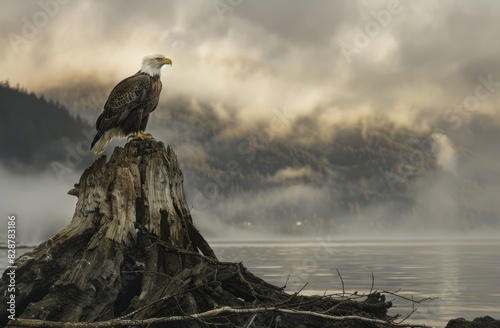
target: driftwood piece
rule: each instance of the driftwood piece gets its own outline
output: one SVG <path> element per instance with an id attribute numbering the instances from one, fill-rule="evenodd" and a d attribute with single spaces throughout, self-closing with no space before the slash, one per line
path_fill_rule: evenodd
<path id="1" fill-rule="evenodd" d="M 164 327 L 167 321 L 169 327 L 408 327 L 411 325 L 396 325 L 386 311 L 392 306 L 380 293 L 375 292 L 362 298 L 319 296 L 308 297 L 284 292 L 282 287 L 272 285 L 253 275 L 240 263 L 220 262 L 207 242 L 195 227 L 184 195 L 182 174 L 176 156 L 171 148 L 154 141 L 131 141 L 123 148 L 116 148 L 109 161 L 102 157 L 83 173 L 78 184 L 69 193 L 79 198 L 71 223 L 59 233 L 16 261 L 16 321 L 8 321 L 5 305 L 7 300 L 6 291 L 8 278 L 5 272 L 0 283 L 0 325 L 31 327 L 115 327 L 122 326 Z"/>

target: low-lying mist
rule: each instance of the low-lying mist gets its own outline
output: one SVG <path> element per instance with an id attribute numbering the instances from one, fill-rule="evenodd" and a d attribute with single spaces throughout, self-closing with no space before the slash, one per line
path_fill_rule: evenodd
<path id="1" fill-rule="evenodd" d="M 354 121 L 325 121 L 325 112 L 318 109 L 311 115 L 290 115 L 285 108 L 271 108 L 268 117 L 246 122 L 239 111 L 177 97 L 163 102 L 153 114 L 148 130 L 160 141 L 172 145 L 179 159 L 185 178 L 185 189 L 196 226 L 211 240 L 273 240 L 279 238 L 310 238 L 328 235 L 338 239 L 477 238 L 488 236 L 494 238 L 500 236 L 500 206 L 496 195 L 500 194 L 500 155 L 493 142 L 500 138 L 498 119 L 493 115 L 477 113 L 462 122 L 461 127 L 440 126 L 441 121 L 428 116 L 416 126 L 396 124 L 380 117 L 367 116 Z M 2 168 L 0 172 L 2 193 L 1 206 L 5 215 L 14 214 L 18 217 L 18 237 L 24 242 L 37 242 L 50 237 L 71 221 L 76 199 L 66 193 L 78 180 L 84 167 L 65 172 L 62 180 L 49 166 L 43 170 L 32 170 L 41 173 L 23 174 Z M 105 154 L 111 154 L 114 146 L 127 142 L 123 139 L 111 143 Z M 84 155 L 85 163 L 92 162 L 94 154 Z"/>
<path id="2" fill-rule="evenodd" d="M 74 186 L 66 181 L 60 182 L 53 171 L 46 171 L 42 173 L 20 174 L 13 173 L 0 166 L 0 179 L 2 182 L 0 186 L 1 193 L 0 206 L 2 213 L 5 217 L 2 221 L 6 226 L 6 217 L 13 214 L 16 218 L 16 242 L 19 244 L 31 244 L 46 240 L 51 237 L 65 226 L 71 221 L 76 203 L 76 197 L 66 194 Z M 4 233 L 7 230 L 2 227 L 1 231 L 0 240 L 4 243 L 6 237 Z M 76 183 L 78 178 L 76 173 L 67 179 L 72 180 Z"/>

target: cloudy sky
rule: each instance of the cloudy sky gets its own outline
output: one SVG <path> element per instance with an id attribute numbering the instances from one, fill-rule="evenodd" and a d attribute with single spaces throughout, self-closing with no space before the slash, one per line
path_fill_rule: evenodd
<path id="1" fill-rule="evenodd" d="M 146 54 L 162 53 L 173 59 L 173 66 L 162 76 L 167 92 L 166 97 L 180 94 L 214 103 L 227 108 L 237 108 L 242 118 L 268 115 L 270 108 L 286 106 L 290 112 L 303 112 L 321 108 L 325 119 L 356 118 L 363 114 L 386 115 L 392 119 L 417 125 L 422 114 L 448 117 L 458 115 L 463 117 L 473 111 L 492 111 L 497 101 L 495 93 L 500 76 L 498 57 L 500 50 L 500 2 L 485 0 L 423 1 L 371 0 L 344 1 L 260 0 L 96 1 L 59 0 L 16 1 L 0 0 L 0 79 L 9 79 L 37 92 L 50 88 L 92 81 L 114 83 L 138 70 L 141 58 Z M 453 105 L 467 105 L 464 110 Z"/>

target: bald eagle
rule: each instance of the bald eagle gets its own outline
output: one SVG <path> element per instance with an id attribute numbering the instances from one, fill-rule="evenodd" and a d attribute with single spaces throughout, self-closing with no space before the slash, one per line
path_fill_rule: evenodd
<path id="1" fill-rule="evenodd" d="M 162 86 L 160 78 L 161 68 L 165 65 L 172 65 L 172 60 L 160 54 L 143 57 L 141 70 L 118 83 L 111 92 L 104 106 L 104 110 L 98 118 L 96 124 L 97 132 L 92 142 L 91 148 L 94 153 L 99 154 L 103 152 L 112 138 L 119 137 L 123 137 L 133 135 L 135 140 L 146 140 L 152 138 L 151 134 L 144 133 L 149 118 L 149 114 L 157 107 Z"/>

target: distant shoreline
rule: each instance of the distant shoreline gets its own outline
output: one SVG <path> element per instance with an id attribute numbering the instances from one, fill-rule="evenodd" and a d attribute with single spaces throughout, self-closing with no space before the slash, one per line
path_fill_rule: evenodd
<path id="1" fill-rule="evenodd" d="M 277 244 L 275 245 L 293 243 L 316 243 L 319 241 L 326 243 L 337 244 L 362 243 L 360 244 L 382 243 L 386 244 L 403 243 L 420 243 L 443 244 L 463 242 L 466 243 L 500 243 L 500 238 L 491 237 L 487 238 L 477 238 L 473 237 L 469 238 L 444 238 L 446 239 L 430 238 L 426 239 L 422 238 L 403 238 L 387 239 L 369 238 L 365 239 L 361 238 L 343 238 L 321 237 L 311 238 L 310 236 L 302 238 L 289 238 L 284 235 L 282 239 L 261 239 L 237 240 L 213 238 L 214 239 L 208 239 L 210 243 L 217 245 L 240 244 L 256 244 L 260 245 L 265 244 Z M 35 248 L 45 241 L 39 241 L 41 242 L 29 243 L 20 243 L 16 244 L 16 249 Z M 8 249 L 7 244 L 0 244 L 0 249 Z"/>

